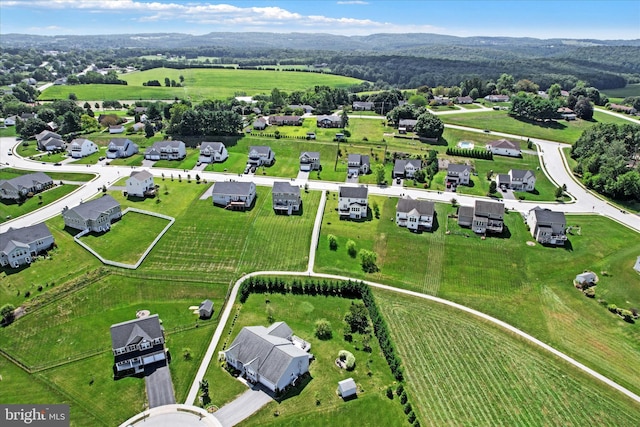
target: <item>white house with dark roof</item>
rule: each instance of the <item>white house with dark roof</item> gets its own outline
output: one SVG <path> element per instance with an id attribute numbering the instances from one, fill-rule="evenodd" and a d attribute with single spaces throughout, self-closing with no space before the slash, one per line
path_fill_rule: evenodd
<path id="1" fill-rule="evenodd" d="M 292 104 L 288 106 L 290 109 L 296 111 L 294 110 L 302 109 L 305 114 L 309 114 L 313 112 L 315 110 L 312 106 L 304 104 L 301 105 L 297 104 Z"/>
<path id="2" fill-rule="evenodd" d="M 458 96 L 460 97 L 456 97 L 456 103 L 459 104 L 472 104 L 474 101 L 474 99 L 469 96 Z"/>
<path id="3" fill-rule="evenodd" d="M 130 139 L 122 138 L 114 138 L 110 140 L 107 148 L 106 157 L 110 159 L 119 158 L 124 158 L 132 156 L 134 154 L 138 153 L 139 148 L 137 144 L 133 143 Z"/>
<path id="4" fill-rule="evenodd" d="M 419 159 L 396 159 L 394 164 L 393 175 L 393 179 L 398 177 L 403 178 L 413 178 L 416 171 L 422 169 L 422 161 Z"/>
<path id="5" fill-rule="evenodd" d="M 435 206 L 434 202 L 422 200 L 417 200 L 407 197 L 399 199 L 396 211 L 396 223 L 398 226 L 405 227 L 412 231 L 431 230 L 433 226 L 435 214 Z"/>
<path id="6" fill-rule="evenodd" d="M 508 102 L 511 98 L 507 95 L 503 95 L 497 94 L 495 95 L 488 95 L 484 97 L 485 100 L 491 102 Z"/>
<path id="7" fill-rule="evenodd" d="M 239 371 L 249 382 L 261 384 L 273 392 L 280 392 L 290 385 L 294 384 L 297 379 L 308 372 L 310 355 L 303 349 L 308 348 L 308 344 L 294 336 L 292 331 L 285 322 L 276 322 L 268 328 L 261 326 L 253 326 L 243 327 L 227 350 L 220 352 L 226 363 Z"/>
<path id="8" fill-rule="evenodd" d="M 364 186 L 359 186 L 355 187 L 349 186 L 339 186 L 339 192 L 338 209 L 340 218 L 343 219 L 347 218 L 352 219 L 366 219 L 368 214 L 368 188 Z"/>
<path id="9" fill-rule="evenodd" d="M 403 133 L 410 132 L 414 131 L 414 129 L 417 123 L 417 120 L 413 119 L 400 119 L 398 123 L 398 129 L 399 133 Z"/>
<path id="10" fill-rule="evenodd" d="M 15 268 L 25 264 L 30 264 L 37 255 L 50 249 L 54 244 L 54 238 L 47 226 L 43 222 L 35 225 L 15 229 L 10 227 L 6 232 L 0 234 L 0 266 L 8 266 Z"/>
<path id="11" fill-rule="evenodd" d="M 180 141 L 166 141 L 160 141 L 155 143 L 145 151 L 145 159 L 157 161 L 158 160 L 180 160 L 186 158 L 186 147 L 184 142 Z"/>
<path id="12" fill-rule="evenodd" d="M 503 231 L 504 205 L 502 202 L 497 202 L 481 200 L 476 200 L 475 207 L 460 206 L 458 210 L 458 225 L 469 227 L 477 234 L 486 234 L 487 232 L 500 233 Z"/>
<path id="13" fill-rule="evenodd" d="M 274 212 L 290 215 L 294 212 L 298 212 L 302 204 L 300 193 L 300 187 L 292 185 L 288 182 L 284 181 L 276 181 L 273 183 L 272 194 L 272 201 Z"/>
<path id="14" fill-rule="evenodd" d="M 371 169 L 370 166 L 370 159 L 369 155 L 353 154 L 349 154 L 347 162 L 348 170 L 348 174 L 352 176 L 356 176 L 369 173 Z"/>
<path id="15" fill-rule="evenodd" d="M 166 356 L 164 331 L 157 314 L 136 319 L 112 325 L 110 329 L 114 359 L 113 371 L 116 378 L 132 375 L 144 372 L 144 367 L 159 362 L 166 363 Z"/>
<path id="16" fill-rule="evenodd" d="M 324 128 L 342 128 L 342 118 L 337 115 L 321 115 L 317 117 L 316 122 L 317 127 Z"/>
<path id="17" fill-rule="evenodd" d="M 109 125 L 109 133 L 112 134 L 119 134 L 124 132 L 125 130 L 125 129 L 124 125 L 120 124 L 118 125 Z"/>
<path id="18" fill-rule="evenodd" d="M 447 173 L 445 181 L 447 183 L 449 183 L 454 186 L 461 185 L 469 185 L 471 173 L 471 166 L 464 164 L 459 164 L 449 163 L 447 169 Z"/>
<path id="19" fill-rule="evenodd" d="M 284 116 L 270 116 L 268 120 L 270 125 L 285 126 L 283 125 L 295 126 L 299 126 L 303 124 L 303 119 L 301 116 L 289 115 Z"/>
<path id="20" fill-rule="evenodd" d="M 249 149 L 248 162 L 246 163 L 250 166 L 269 166 L 273 164 L 275 160 L 275 155 L 269 146 L 250 146 Z"/>
<path id="21" fill-rule="evenodd" d="M 199 162 L 206 163 L 223 162 L 229 157 L 228 152 L 225 146 L 222 142 L 202 142 L 200 146 L 200 151 Z"/>
<path id="22" fill-rule="evenodd" d="M 8 180 L 0 180 L 0 199 L 19 200 L 26 197 L 30 193 L 35 194 L 46 190 L 54 186 L 53 180 L 47 175 L 42 172 L 33 173 L 22 175 L 16 177 Z"/>
<path id="23" fill-rule="evenodd" d="M 500 155 L 514 157 L 520 157 L 521 153 L 520 144 L 517 142 L 510 141 L 506 139 L 501 139 L 497 140 L 491 141 L 486 144 L 487 150 L 491 151 L 495 155 Z"/>
<path id="24" fill-rule="evenodd" d="M 88 156 L 98 151 L 98 146 L 94 142 L 84 138 L 78 138 L 73 140 L 72 140 L 68 147 L 70 153 L 72 158 L 80 158 Z"/>
<path id="25" fill-rule="evenodd" d="M 352 104 L 352 109 L 355 111 L 370 111 L 374 109 L 374 104 L 373 102 L 363 101 L 354 101 Z"/>
<path id="26" fill-rule="evenodd" d="M 499 174 L 496 179 L 496 184 L 501 187 L 509 188 L 515 191 L 533 191 L 535 188 L 536 179 L 535 174 L 532 170 L 526 170 L 512 169 L 506 174 Z"/>
<path id="27" fill-rule="evenodd" d="M 212 195 L 213 205 L 223 206 L 226 209 L 243 210 L 250 208 L 254 201 L 256 196 L 256 185 L 252 182 L 221 181 L 215 183 L 213 186 Z"/>
<path id="28" fill-rule="evenodd" d="M 111 195 L 103 195 L 102 197 L 83 203 L 71 209 L 66 207 L 62 211 L 62 216 L 66 227 L 68 227 L 83 231 L 86 230 L 94 232 L 101 232 L 108 231 L 111 227 L 111 223 L 121 218 L 122 214 L 120 205 Z"/>
<path id="29" fill-rule="evenodd" d="M 63 140 L 62 141 L 62 136 L 54 132 L 48 130 L 44 130 L 36 135 L 37 145 L 38 149 L 42 151 L 59 151 L 65 149 L 65 144 Z"/>
<path id="30" fill-rule="evenodd" d="M 320 152 L 302 152 L 299 158 L 300 166 L 300 171 L 307 171 L 320 170 Z"/>
<path id="31" fill-rule="evenodd" d="M 546 209 L 535 207 L 529 211 L 526 221 L 532 235 L 539 243 L 553 245 L 564 245 L 567 239 L 566 232 L 566 220 L 563 212 L 557 212 Z"/>
<path id="32" fill-rule="evenodd" d="M 151 196 L 155 195 L 155 187 L 153 174 L 145 170 L 141 170 L 139 171 L 133 171 L 126 182 L 126 190 L 128 196 L 141 197 Z"/>

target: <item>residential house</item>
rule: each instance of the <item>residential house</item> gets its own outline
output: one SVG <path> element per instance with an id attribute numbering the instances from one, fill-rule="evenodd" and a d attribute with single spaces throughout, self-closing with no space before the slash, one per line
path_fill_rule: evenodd
<path id="1" fill-rule="evenodd" d="M 357 387 L 355 382 L 352 377 L 338 382 L 338 395 L 345 399 L 352 397 L 357 395 Z"/>
<path id="2" fill-rule="evenodd" d="M 557 109 L 557 114 L 558 112 L 561 116 L 561 117 L 568 121 L 575 120 L 576 120 L 577 116 L 574 111 L 567 107 L 561 107 Z"/>
<path id="3" fill-rule="evenodd" d="M 134 114 L 145 114 L 147 111 L 147 107 L 135 107 L 134 110 Z"/>
<path id="4" fill-rule="evenodd" d="M 4 125 L 7 126 L 15 126 L 17 116 L 13 115 L 13 116 L 6 117 L 4 120 Z"/>
<path id="5" fill-rule="evenodd" d="M 314 111 L 314 107 L 305 104 L 303 105 L 293 104 L 288 107 L 292 110 L 296 110 L 301 109 L 306 114 L 310 114 Z"/>
<path id="6" fill-rule="evenodd" d="M 398 123 L 398 129 L 399 133 L 413 132 L 416 124 L 417 124 L 417 120 L 413 119 L 400 119 Z"/>
<path id="7" fill-rule="evenodd" d="M 342 128 L 342 117 L 335 115 L 322 115 L 317 117 L 317 127 L 324 128 Z"/>
<path id="8" fill-rule="evenodd" d="M 228 349 L 220 353 L 226 363 L 241 373 L 249 382 L 261 384 L 273 392 L 278 393 L 296 382 L 299 377 L 308 373 L 310 356 L 304 349 L 309 347 L 307 343 L 295 336 L 287 324 L 283 322 L 276 322 L 268 328 L 261 326 L 253 326 L 243 327 L 231 344 Z"/>
<path id="9" fill-rule="evenodd" d="M 472 104 L 474 101 L 474 99 L 469 96 L 462 96 L 456 98 L 456 103 L 459 104 Z"/>
<path id="10" fill-rule="evenodd" d="M 139 148 L 137 144 L 133 143 L 130 139 L 120 138 L 115 138 L 110 140 L 107 150 L 106 157 L 110 159 L 119 158 L 124 158 L 129 157 L 134 154 L 138 153 Z"/>
<path id="11" fill-rule="evenodd" d="M 211 300 L 207 299 L 206 299 L 199 305 L 198 312 L 200 318 L 202 319 L 206 319 L 211 318 L 212 315 L 214 310 L 214 304 Z"/>
<path id="12" fill-rule="evenodd" d="M 52 131 L 52 132 L 56 132 L 57 131 L 59 127 L 57 123 L 53 121 L 49 121 L 51 122 L 46 123 L 46 129 Z"/>
<path id="13" fill-rule="evenodd" d="M 155 143 L 145 151 L 145 159 L 150 160 L 180 160 L 186 158 L 186 147 L 184 142 L 180 141 L 168 141 L 160 141 Z"/>
<path id="14" fill-rule="evenodd" d="M 396 159 L 394 165 L 393 174 L 393 178 L 413 178 L 416 171 L 422 169 L 422 161 L 419 159 Z"/>
<path id="15" fill-rule="evenodd" d="M 145 126 L 145 124 L 141 122 L 134 123 L 132 127 L 134 132 L 138 132 L 144 130 Z"/>
<path id="16" fill-rule="evenodd" d="M 374 102 L 356 101 L 352 103 L 352 110 L 355 111 L 370 111 L 374 109 Z"/>
<path id="17" fill-rule="evenodd" d="M 250 146 L 247 165 L 254 167 L 263 166 L 270 166 L 274 163 L 275 159 L 275 155 L 269 146 Z"/>
<path id="18" fill-rule="evenodd" d="M 255 119 L 252 125 L 253 129 L 260 130 L 264 130 L 267 126 L 267 121 L 264 117 L 260 117 Z"/>
<path id="19" fill-rule="evenodd" d="M 118 125 L 109 125 L 109 133 L 112 134 L 119 134 L 124 132 L 125 130 L 125 129 L 124 125 L 120 124 Z"/>
<path id="20" fill-rule="evenodd" d="M 155 314 L 112 325 L 110 329 L 114 359 L 113 371 L 115 377 L 119 378 L 144 372 L 145 367 L 158 362 L 165 363 L 167 359 L 166 355 L 164 331 L 157 314 Z"/>
<path id="21" fill-rule="evenodd" d="M 156 189 L 153 176 L 151 173 L 145 170 L 138 171 L 133 171 L 126 182 L 126 187 L 127 195 L 130 196 L 139 197 L 154 196 Z"/>
<path id="22" fill-rule="evenodd" d="M 457 164 L 449 163 L 447 169 L 447 173 L 445 182 L 447 183 L 447 187 L 451 186 L 455 187 L 459 185 L 469 185 L 471 173 L 471 166 L 464 164 Z"/>
<path id="23" fill-rule="evenodd" d="M 222 142 L 202 142 L 200 146 L 200 151 L 199 162 L 205 163 L 224 162 L 228 157 L 228 152 L 225 146 Z"/>
<path id="24" fill-rule="evenodd" d="M 62 214 L 65 226 L 83 231 L 98 232 L 104 232 L 110 229 L 111 223 L 121 218 L 122 214 L 120 205 L 111 195 L 103 195 L 102 197 L 86 202 L 82 203 L 71 209 L 66 207 L 62 210 Z"/>
<path id="25" fill-rule="evenodd" d="M 300 194 L 300 187 L 292 185 L 288 182 L 284 181 L 276 181 L 273 183 L 272 194 L 272 201 L 274 212 L 290 215 L 294 212 L 298 212 L 302 206 L 302 202 Z"/>
<path id="26" fill-rule="evenodd" d="M 634 107 L 612 103 L 610 104 L 609 105 L 609 109 L 610 109 L 614 111 L 621 112 L 627 114 L 635 114 L 637 111 Z"/>
<path id="27" fill-rule="evenodd" d="M 307 171 L 320 170 L 321 167 L 320 162 L 320 152 L 302 152 L 299 158 L 300 164 L 300 171 Z"/>
<path id="28" fill-rule="evenodd" d="M 539 207 L 535 207 L 529 211 L 526 221 L 532 235 L 540 244 L 560 245 L 564 245 L 567 239 L 566 232 L 566 222 L 564 212 L 555 212 L 548 209 L 543 209 Z"/>
<path id="29" fill-rule="evenodd" d="M 488 95 L 484 97 L 485 100 L 491 102 L 508 102 L 510 98 L 508 95 Z"/>
<path id="30" fill-rule="evenodd" d="M 461 206 L 458 211 L 458 225 L 471 227 L 474 232 L 478 234 L 485 234 L 488 232 L 501 233 L 503 229 L 504 204 L 500 202 L 477 200 L 474 208 L 464 207 Z"/>
<path id="31" fill-rule="evenodd" d="M 98 146 L 93 142 L 87 139 L 83 138 L 78 138 L 71 141 L 68 148 L 72 158 L 80 158 L 88 156 L 98 151 Z"/>
<path id="32" fill-rule="evenodd" d="M 501 139 L 497 140 L 491 141 L 486 144 L 487 150 L 491 151 L 495 155 L 500 155 L 514 157 L 521 157 L 521 153 L 520 144 L 517 142 L 513 142 L 506 139 Z"/>
<path id="33" fill-rule="evenodd" d="M 256 185 L 252 182 L 227 182 L 222 181 L 214 183 L 212 193 L 213 204 L 225 207 L 225 209 L 244 210 L 251 207 L 256 197 Z"/>
<path id="34" fill-rule="evenodd" d="M 37 118 L 37 114 L 35 113 L 22 113 L 20 116 L 21 120 L 24 121 L 35 118 Z"/>
<path id="35" fill-rule="evenodd" d="M 44 130 L 36 135 L 37 145 L 39 150 L 44 151 L 59 151 L 65 149 L 65 144 L 60 135 L 48 130 Z"/>
<path id="36" fill-rule="evenodd" d="M 435 211 L 435 202 L 412 199 L 408 197 L 403 197 L 398 202 L 396 212 L 396 223 L 398 226 L 405 227 L 412 231 L 431 230 L 433 226 Z"/>
<path id="37" fill-rule="evenodd" d="M 19 200 L 25 198 L 30 193 L 35 194 L 46 190 L 54 186 L 53 180 L 47 175 L 41 172 L 37 172 L 29 174 L 21 175 L 8 180 L 0 180 L 0 199 Z"/>
<path id="38" fill-rule="evenodd" d="M 363 174 L 367 174 L 371 171 L 370 164 L 370 159 L 369 155 L 353 154 L 349 154 L 347 162 L 348 168 L 348 175 L 353 176 L 357 176 Z"/>
<path id="39" fill-rule="evenodd" d="M 368 188 L 363 186 L 354 187 L 340 186 L 339 191 L 338 211 L 341 219 L 349 218 L 350 219 L 366 219 L 368 214 Z"/>
<path id="40" fill-rule="evenodd" d="M 30 264 L 37 255 L 50 249 L 54 244 L 54 238 L 45 223 L 38 223 L 38 224 L 16 229 L 10 227 L 6 232 L 0 234 L 0 265 L 16 268 L 26 264 Z"/>
<path id="41" fill-rule="evenodd" d="M 534 172 L 531 170 L 510 169 L 508 174 L 498 174 L 496 181 L 497 185 L 501 188 L 507 188 L 516 191 L 534 191 L 536 180 Z"/>
<path id="42" fill-rule="evenodd" d="M 575 279 L 574 279 L 576 283 L 580 285 L 584 288 L 586 285 L 586 287 L 593 286 L 597 281 L 597 277 L 595 273 L 588 271 L 583 272 L 583 273 L 576 275 Z"/>
<path id="43" fill-rule="evenodd" d="M 451 102 L 449 98 L 448 97 L 438 96 L 434 96 L 430 103 L 432 105 L 447 105 Z"/>
<path id="44" fill-rule="evenodd" d="M 298 126 L 302 125 L 303 119 L 301 116 L 269 116 L 269 125 L 276 125 L 281 126 L 285 125 L 294 126 Z"/>

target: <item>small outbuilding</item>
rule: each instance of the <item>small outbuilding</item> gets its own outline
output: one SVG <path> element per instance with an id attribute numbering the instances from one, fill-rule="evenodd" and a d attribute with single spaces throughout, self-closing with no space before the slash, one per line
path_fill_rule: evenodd
<path id="1" fill-rule="evenodd" d="M 349 378 L 338 382 L 338 394 L 344 399 L 351 398 L 349 397 L 357 396 L 357 387 L 355 382 L 353 378 Z"/>
<path id="2" fill-rule="evenodd" d="M 208 299 L 205 299 L 200 305 L 198 310 L 200 319 L 207 319 L 211 317 L 213 313 L 214 309 L 214 305 L 212 301 Z"/>
<path id="3" fill-rule="evenodd" d="M 633 267 L 636 272 L 640 273 L 640 256 L 638 256 L 635 264 L 634 267 Z"/>
<path id="4" fill-rule="evenodd" d="M 589 286 L 595 284 L 597 281 L 597 277 L 595 273 L 588 271 L 577 275 L 575 278 L 575 282 L 580 285 L 584 286 L 585 285 Z"/>

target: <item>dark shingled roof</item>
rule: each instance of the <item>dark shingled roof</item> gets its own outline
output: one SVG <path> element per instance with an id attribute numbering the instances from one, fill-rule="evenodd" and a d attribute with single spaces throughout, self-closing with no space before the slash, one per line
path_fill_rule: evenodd
<path id="1" fill-rule="evenodd" d="M 477 200 L 475 204 L 475 209 L 474 214 L 477 216 L 496 216 L 502 218 L 504 214 L 504 204 L 500 202 L 494 202 L 481 200 Z"/>
<path id="2" fill-rule="evenodd" d="M 409 198 L 403 198 L 398 201 L 397 210 L 399 212 L 409 212 L 415 209 L 420 215 L 433 216 L 434 212 L 435 206 L 434 202 L 422 200 L 417 200 Z"/>
<path id="3" fill-rule="evenodd" d="M 537 223 L 552 224 L 550 223 L 561 224 L 566 224 L 565 216 L 563 212 L 558 212 L 547 209 L 543 209 L 539 207 L 533 208 L 533 210 Z"/>
<path id="4" fill-rule="evenodd" d="M 249 152 L 254 151 L 258 154 L 261 154 L 267 156 L 270 151 L 271 150 L 269 146 L 250 146 L 249 148 Z"/>
<path id="5" fill-rule="evenodd" d="M 221 181 L 214 184 L 212 194 L 215 195 L 229 195 L 248 196 L 251 191 L 252 182 L 227 182 Z"/>
<path id="6" fill-rule="evenodd" d="M 522 180 L 529 174 L 535 176 L 534 172 L 530 170 L 511 169 L 511 177 L 514 179 Z"/>
<path id="7" fill-rule="evenodd" d="M 81 217 L 85 219 L 95 219 L 99 217 L 102 213 L 120 205 L 111 195 L 105 195 L 101 197 L 81 204 L 69 210 L 75 212 Z"/>
<path id="8" fill-rule="evenodd" d="M 299 197 L 300 193 L 300 187 L 292 185 L 288 182 L 284 181 L 277 181 L 273 183 L 273 188 L 272 193 L 280 193 L 293 194 Z"/>
<path id="9" fill-rule="evenodd" d="M 354 198 L 361 198 L 366 199 L 368 195 L 368 188 L 360 186 L 358 187 L 354 187 L 341 186 L 339 189 L 339 197 Z"/>
<path id="10" fill-rule="evenodd" d="M 470 172 L 472 168 L 468 165 L 460 164 L 456 164 L 450 163 L 447 168 L 448 171 L 461 173 L 465 171 L 466 170 Z"/>
<path id="11" fill-rule="evenodd" d="M 137 344 L 144 339 L 152 341 L 163 336 L 158 314 L 154 314 L 149 316 L 112 325 L 110 329 L 112 341 L 112 348 L 122 348 L 130 345 Z"/>
<path id="12" fill-rule="evenodd" d="M 140 170 L 142 171 L 135 171 L 131 173 L 130 178 L 134 178 L 139 181 L 143 181 L 149 178 L 154 176 L 149 172 L 145 170 Z"/>
<path id="13" fill-rule="evenodd" d="M 0 251 L 9 252 L 15 245 L 13 242 L 21 243 L 27 245 L 32 242 L 50 237 L 52 236 L 50 231 L 44 223 L 39 223 L 34 225 L 16 229 L 12 228 L 5 232 L 0 234 Z"/>
<path id="14" fill-rule="evenodd" d="M 115 146 L 119 147 L 123 147 L 128 143 L 126 142 L 133 144 L 133 143 L 130 139 L 124 138 L 114 138 L 110 140 L 110 145 L 112 142 Z"/>
<path id="15" fill-rule="evenodd" d="M 47 175 L 42 172 L 37 172 L 18 176 L 9 180 L 0 180 L 0 185 L 6 182 L 12 186 L 19 189 L 22 188 L 30 188 L 36 183 L 45 184 L 53 182 L 51 178 Z"/>

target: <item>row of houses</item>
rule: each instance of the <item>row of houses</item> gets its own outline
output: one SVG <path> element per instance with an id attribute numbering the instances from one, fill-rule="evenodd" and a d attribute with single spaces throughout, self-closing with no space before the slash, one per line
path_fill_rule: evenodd
<path id="1" fill-rule="evenodd" d="M 26 198 L 29 193 L 36 194 L 46 190 L 54 186 L 53 180 L 49 176 L 42 172 L 37 172 L 23 175 L 7 180 L 0 180 L 0 199 L 9 200 L 20 200 Z"/>
<path id="2" fill-rule="evenodd" d="M 258 130 L 264 130 L 268 126 L 302 126 L 304 118 L 301 116 L 269 116 L 267 117 L 259 117 L 254 120 L 252 124 L 253 129 Z M 320 128 L 343 128 L 343 122 L 341 117 L 337 115 L 319 115 L 316 119 L 316 126 Z"/>

